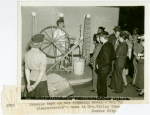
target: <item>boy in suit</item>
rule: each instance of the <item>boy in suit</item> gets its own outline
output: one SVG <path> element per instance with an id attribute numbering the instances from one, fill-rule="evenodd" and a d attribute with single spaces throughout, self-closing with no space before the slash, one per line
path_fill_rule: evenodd
<path id="1" fill-rule="evenodd" d="M 97 92 L 98 96 L 107 97 L 107 77 L 109 73 L 111 70 L 112 61 L 115 57 L 115 53 L 113 45 L 109 42 L 108 41 L 108 34 L 109 36 L 108 32 L 102 32 L 100 37 L 100 41 L 104 44 L 103 45 L 97 57 L 96 62 L 96 69 L 97 67 L 96 72 L 98 73 L 97 86 Z"/>

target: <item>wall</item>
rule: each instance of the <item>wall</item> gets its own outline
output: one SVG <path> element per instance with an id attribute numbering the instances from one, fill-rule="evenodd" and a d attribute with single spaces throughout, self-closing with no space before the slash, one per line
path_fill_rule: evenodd
<path id="1" fill-rule="evenodd" d="M 50 7 L 44 6 L 46 7 L 22 7 L 22 56 L 24 59 L 24 56 L 27 51 L 27 46 L 31 38 L 32 34 L 32 17 L 31 13 L 34 12 L 36 12 L 37 23 L 38 31 L 39 32 L 44 28 L 48 26 L 56 26 L 56 22 L 58 18 L 58 14 L 61 13 L 63 13 L 64 14 L 65 26 L 66 29 L 70 35 L 77 38 L 78 39 L 80 35 L 80 25 L 82 25 L 82 31 L 83 33 L 84 21 L 84 15 L 86 14 L 90 14 L 91 16 L 91 42 L 90 51 L 92 52 L 94 48 L 94 45 L 92 40 L 93 38 L 93 34 L 97 32 L 97 28 L 100 26 L 106 27 L 106 29 L 104 29 L 110 33 L 110 34 L 113 33 L 113 28 L 118 25 L 119 12 L 119 8 L 105 7 Z M 54 61 L 50 59 L 46 59 L 48 60 L 48 63 L 52 63 Z M 75 53 L 78 53 L 78 51 L 75 51 Z"/>

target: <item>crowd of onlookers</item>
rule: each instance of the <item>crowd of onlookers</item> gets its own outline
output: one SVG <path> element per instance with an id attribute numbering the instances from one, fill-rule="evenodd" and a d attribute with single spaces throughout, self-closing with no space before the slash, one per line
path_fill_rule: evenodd
<path id="1" fill-rule="evenodd" d="M 95 48 L 90 62 L 93 67 L 93 90 L 90 91 L 93 92 L 97 92 L 98 96 L 107 96 L 107 80 L 106 79 L 108 75 L 111 79 L 110 85 L 108 85 L 108 87 L 115 91 L 112 92 L 115 93 L 122 93 L 124 88 L 127 88 L 130 83 L 126 82 L 128 81 L 126 76 L 128 76 L 128 75 L 133 79 L 131 84 L 136 86 L 138 89 L 135 91 L 139 91 L 139 96 L 143 96 L 144 94 L 144 35 L 138 35 L 139 31 L 137 27 L 136 26 L 133 30 L 133 35 L 132 35 L 127 31 L 125 31 L 121 30 L 120 26 L 115 26 L 113 30 L 114 30 L 114 33 L 110 35 L 108 34 L 110 33 L 106 32 L 104 27 L 99 27 L 98 30 L 97 34 L 94 34 L 93 39 L 93 43 L 95 44 Z"/>

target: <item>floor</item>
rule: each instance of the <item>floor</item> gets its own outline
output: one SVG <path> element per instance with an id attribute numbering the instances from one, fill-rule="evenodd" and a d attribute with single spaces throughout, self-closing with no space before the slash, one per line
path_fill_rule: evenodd
<path id="1" fill-rule="evenodd" d="M 144 96 L 138 96 L 139 92 L 136 91 L 137 88 L 136 87 L 131 85 L 132 84 L 128 84 L 127 88 L 124 88 L 124 89 L 123 93 L 115 94 L 117 93 L 112 93 L 112 91 L 108 86 L 107 91 L 108 98 L 109 97 L 127 97 L 132 100 L 143 100 L 144 98 Z M 77 84 L 79 85 L 74 85 L 72 86 L 74 91 L 74 95 L 72 96 L 81 96 L 79 97 L 88 96 L 97 97 L 97 94 L 93 92 L 90 92 L 90 91 L 92 88 L 92 79 L 88 81 L 81 85 Z M 79 76 L 78 77 L 70 73 L 71 74 L 67 74 L 67 71 L 66 73 L 65 71 L 66 74 L 65 74 L 61 74 L 64 73 L 64 72 L 59 72 L 57 72 L 63 76 L 69 76 L 65 78 L 69 79 L 67 80 L 72 80 L 83 79 L 84 77 L 86 78 L 92 78 L 92 75 L 90 71 L 90 75 L 89 73 L 87 77 L 86 75 L 88 74 L 84 74 L 84 76 L 85 77 Z M 127 75 L 127 79 L 128 83 L 131 83 L 132 82 L 132 78 L 128 76 Z M 107 85 L 109 85 L 110 84 L 111 78 L 108 77 L 107 80 Z M 48 66 L 47 70 L 50 66 L 52 65 L 48 65 Z"/>
<path id="2" fill-rule="evenodd" d="M 136 87 L 131 85 L 132 84 L 128 84 L 128 86 L 126 89 L 125 87 L 123 93 L 115 94 L 117 93 L 112 93 L 112 91 L 108 86 L 107 91 L 108 98 L 109 97 L 127 97 L 132 100 L 143 100 L 144 98 L 144 96 L 138 96 L 139 92 L 136 91 L 137 88 Z M 82 85 L 74 86 L 73 85 L 74 95 L 72 96 L 82 96 L 80 97 L 85 96 L 97 96 L 97 94 L 93 92 L 90 92 L 90 91 L 92 88 L 92 81 L 91 81 L 87 83 Z M 128 83 L 130 83 L 132 80 L 132 78 L 128 76 L 127 79 L 128 79 Z M 110 84 L 111 78 L 107 78 L 107 85 Z"/>
<path id="3" fill-rule="evenodd" d="M 83 84 L 92 80 L 92 71 L 91 67 L 87 66 L 85 66 L 85 69 L 83 75 L 77 75 L 73 73 L 75 72 L 71 72 L 61 71 L 63 70 L 62 68 L 59 72 L 58 69 L 53 68 L 55 69 L 52 70 L 57 70 L 57 71 L 48 72 L 47 75 L 47 76 L 51 73 L 55 73 L 67 79 L 71 85 L 76 85 Z M 47 71 L 48 69 L 49 68 L 53 65 L 48 64 L 47 67 Z"/>

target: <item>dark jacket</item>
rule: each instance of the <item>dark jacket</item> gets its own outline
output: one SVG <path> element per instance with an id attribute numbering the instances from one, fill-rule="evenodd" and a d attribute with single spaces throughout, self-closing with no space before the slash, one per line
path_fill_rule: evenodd
<path id="1" fill-rule="evenodd" d="M 105 73 L 110 72 L 112 63 L 112 60 L 115 59 L 115 53 L 113 45 L 109 42 L 106 42 L 102 47 L 96 59 L 96 66 L 98 63 L 98 71 L 96 68 L 96 73 L 100 73 L 98 72 Z"/>
<path id="2" fill-rule="evenodd" d="M 112 44 L 115 48 L 115 44 L 117 39 L 114 33 L 110 35 L 108 40 L 111 44 L 112 42 Z"/>
<path id="3" fill-rule="evenodd" d="M 122 42 L 124 43 L 120 43 L 117 48 L 116 51 L 116 58 L 115 65 L 119 67 L 120 68 L 124 68 L 126 64 L 126 59 L 128 51 L 128 46 L 126 42 Z"/>

